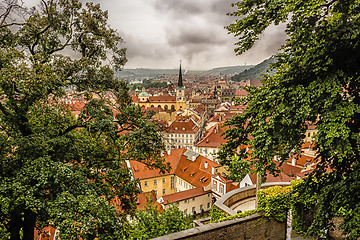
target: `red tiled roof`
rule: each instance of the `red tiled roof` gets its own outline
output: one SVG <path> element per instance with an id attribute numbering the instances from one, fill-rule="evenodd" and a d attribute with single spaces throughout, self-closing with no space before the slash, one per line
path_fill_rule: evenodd
<path id="1" fill-rule="evenodd" d="M 267 173 L 266 178 L 266 182 L 289 182 L 300 177 L 305 177 L 305 174 L 300 171 L 302 171 L 302 167 L 297 166 L 293 166 L 284 162 L 279 168 L 280 162 L 276 161 L 275 162 L 277 166 L 278 166 L 280 171 L 280 173 L 276 176 L 273 175 L 269 173 Z M 256 174 L 249 174 L 249 176 L 253 184 L 256 184 Z"/>
<path id="2" fill-rule="evenodd" d="M 244 111 L 246 109 L 246 105 L 239 105 L 233 106 L 235 105 L 231 105 L 230 110 L 231 111 Z"/>
<path id="3" fill-rule="evenodd" d="M 132 102 L 136 103 L 139 102 L 139 98 L 136 96 L 131 96 L 132 100 Z"/>
<path id="4" fill-rule="evenodd" d="M 175 175 L 176 175 L 183 179 L 192 185 L 198 187 L 204 187 L 208 185 L 211 181 L 212 167 L 218 168 L 220 165 L 201 155 L 198 155 L 196 159 L 192 161 L 182 154 L 177 167 L 175 171 Z M 205 170 L 205 161 L 207 163 L 207 167 Z M 183 149 L 183 154 L 188 150 Z"/>
<path id="5" fill-rule="evenodd" d="M 216 123 L 213 127 L 209 129 L 205 136 L 195 145 L 198 147 L 208 147 L 217 148 L 222 146 L 222 144 L 226 143 L 226 139 L 222 135 L 227 127 L 222 127 L 221 128 L 220 123 Z"/>
<path id="6" fill-rule="evenodd" d="M 176 96 L 164 95 L 160 96 L 150 96 L 149 98 L 149 102 L 160 103 L 160 102 L 162 103 L 166 102 L 167 103 L 175 103 L 176 101 Z"/>
<path id="7" fill-rule="evenodd" d="M 159 210 L 161 213 L 163 210 L 163 209 L 160 204 L 156 201 L 156 195 L 154 190 L 150 192 L 148 192 L 140 193 L 137 198 L 137 203 L 136 201 L 137 207 L 137 209 L 141 210 L 145 210 L 147 205 L 148 205 L 150 201 L 150 205 L 151 204 L 155 206 L 156 206 L 157 210 Z"/>
<path id="8" fill-rule="evenodd" d="M 193 120 L 189 119 L 182 121 L 178 120 L 180 119 L 178 117 L 166 130 L 166 132 L 171 133 L 196 133 L 198 130 L 198 128 Z"/>
<path id="9" fill-rule="evenodd" d="M 206 108 L 207 109 L 205 105 L 201 104 L 199 105 L 197 105 L 194 109 L 195 112 L 200 114 L 201 115 L 202 115 L 206 112 Z"/>
<path id="10" fill-rule="evenodd" d="M 212 190 L 205 191 L 204 192 L 203 187 L 198 187 L 196 188 L 187 190 L 171 194 L 163 196 L 162 195 L 163 203 L 163 204 L 167 204 L 172 203 L 183 200 L 191 198 L 198 196 L 204 195 L 212 192 L 210 191 Z"/>
<path id="11" fill-rule="evenodd" d="M 174 174 L 177 165 L 181 155 L 183 151 L 183 149 L 174 149 L 173 151 L 172 149 L 170 156 L 166 153 L 164 154 L 165 162 L 169 162 L 171 166 L 171 169 L 169 173 L 161 173 L 159 169 L 151 169 L 144 164 L 140 162 L 134 160 L 130 160 L 130 163 L 133 174 L 135 179 L 144 179 L 167 175 L 170 174 Z"/>
<path id="12" fill-rule="evenodd" d="M 292 163 L 292 159 L 295 158 L 297 158 L 296 163 L 296 165 L 305 166 L 305 165 L 310 163 L 314 163 L 316 162 L 314 157 L 308 156 L 302 154 L 298 154 L 289 159 L 288 160 L 287 162 Z"/>
<path id="13" fill-rule="evenodd" d="M 226 112 L 222 112 L 222 114 L 216 113 L 213 117 L 208 120 L 208 122 L 223 122 L 232 118 L 233 115 L 235 115 L 235 113 Z"/>
<path id="14" fill-rule="evenodd" d="M 35 228 L 34 231 L 34 239 L 41 240 L 53 240 L 55 237 L 55 231 L 56 231 L 54 227 L 48 226 L 50 227 L 46 227 L 41 230 L 41 233 L 38 232 L 38 229 Z"/>

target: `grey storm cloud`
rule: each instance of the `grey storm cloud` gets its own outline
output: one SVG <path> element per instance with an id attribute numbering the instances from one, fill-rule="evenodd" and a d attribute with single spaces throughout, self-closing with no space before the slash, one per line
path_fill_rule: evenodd
<path id="1" fill-rule="evenodd" d="M 168 20 L 164 26 L 166 34 L 166 40 L 169 46 L 176 48 L 190 64 L 198 56 L 204 56 L 209 51 L 220 46 L 227 46 L 231 48 L 233 47 L 232 38 L 227 33 L 227 31 L 223 28 L 233 22 L 233 18 L 228 16 L 226 14 L 235 10 L 231 7 L 232 0 L 197 0 L 199 1 L 187 0 L 180 1 L 172 0 L 155 0 L 154 7 L 158 12 Z"/>
<path id="2" fill-rule="evenodd" d="M 224 42 L 224 38 L 219 33 L 218 35 L 216 31 L 210 31 L 207 29 L 205 29 L 200 26 L 194 26 L 190 27 L 187 25 L 183 26 L 179 26 L 176 30 L 171 31 L 167 31 L 167 37 L 168 41 L 171 46 L 181 46 L 190 44 L 191 45 L 205 45 L 209 44 L 214 45 L 221 44 Z"/>
<path id="3" fill-rule="evenodd" d="M 129 1 L 121 0 L 93 0 L 92 2 L 100 4 L 103 10 L 107 10 L 109 14 L 109 23 L 111 27 L 117 30 L 126 43 L 123 47 L 127 47 L 127 54 L 128 62 L 125 67 L 130 68 L 142 67 L 147 68 L 170 68 L 177 67 L 180 59 L 184 60 L 184 66 L 188 65 L 192 69 L 200 68 L 205 69 L 222 66 L 248 64 L 256 64 L 276 53 L 278 48 L 283 44 L 286 37 L 283 26 L 270 26 L 261 37 L 260 41 L 256 43 L 255 47 L 241 56 L 236 56 L 233 50 L 236 40 L 233 35 L 229 35 L 224 27 L 235 21 L 235 17 L 231 17 L 226 14 L 237 9 L 230 7 L 234 0 L 133 0 Z M 39 2 L 39 0 L 25 0 L 27 4 Z"/>

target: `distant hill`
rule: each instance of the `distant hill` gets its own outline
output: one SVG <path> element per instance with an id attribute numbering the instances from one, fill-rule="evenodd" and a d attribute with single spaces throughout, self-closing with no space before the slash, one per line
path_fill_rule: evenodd
<path id="1" fill-rule="evenodd" d="M 149 78 L 154 78 L 158 76 L 165 75 L 173 74 L 177 74 L 179 73 L 179 69 L 152 69 L 138 68 L 136 69 L 124 69 L 121 71 L 116 72 L 115 75 L 116 76 L 122 79 L 130 79 Z M 204 72 L 202 71 L 195 71 L 191 70 L 186 73 L 188 74 L 201 74 Z"/>
<path id="2" fill-rule="evenodd" d="M 246 66 L 232 66 L 224 67 L 214 68 L 210 70 L 202 72 L 204 73 L 202 74 L 209 75 L 228 74 L 238 74 L 244 71 L 245 70 L 249 69 L 255 65 L 248 65 Z"/>
<path id="3" fill-rule="evenodd" d="M 121 71 L 115 73 L 115 76 L 125 80 L 139 79 L 154 78 L 163 75 L 176 74 L 174 75 L 178 74 L 179 70 L 180 69 L 154 69 L 138 68 L 136 69 L 124 69 Z M 240 73 L 247 69 L 248 69 L 254 66 L 255 65 L 248 65 L 246 66 L 232 66 L 215 68 L 210 70 L 190 70 L 186 72 L 186 74 L 193 75 L 214 75 L 227 74 L 231 74 L 231 75 Z"/>
<path id="4" fill-rule="evenodd" d="M 269 65 L 275 61 L 275 58 L 271 57 L 271 58 L 265 60 L 257 65 L 245 70 L 242 72 L 232 77 L 232 80 L 235 81 L 242 81 L 250 79 L 260 79 L 260 75 L 264 73 L 273 74 L 275 73 L 275 70 L 269 71 L 267 72 Z"/>

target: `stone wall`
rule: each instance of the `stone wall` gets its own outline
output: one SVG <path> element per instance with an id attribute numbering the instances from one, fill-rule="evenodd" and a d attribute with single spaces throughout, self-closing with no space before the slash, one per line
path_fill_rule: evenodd
<path id="1" fill-rule="evenodd" d="M 257 213 L 253 215 L 243 218 L 226 221 L 225 222 L 213 223 L 194 228 L 179 232 L 156 238 L 156 240 L 175 239 L 198 240 L 207 240 L 211 239 L 222 240 L 231 240 L 235 239 L 250 240 L 264 240 L 269 239 L 286 240 L 286 222 L 279 222 L 275 220 L 270 220 L 264 217 Z"/>

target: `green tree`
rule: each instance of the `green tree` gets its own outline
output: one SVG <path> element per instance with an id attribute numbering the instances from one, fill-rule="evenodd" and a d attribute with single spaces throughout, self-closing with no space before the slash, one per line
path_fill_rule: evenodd
<path id="1" fill-rule="evenodd" d="M 155 115 L 156 115 L 156 113 L 153 109 L 149 109 L 151 110 L 147 111 L 146 116 L 149 120 L 150 119 Z"/>
<path id="2" fill-rule="evenodd" d="M 63 239 L 120 239 L 123 233 L 126 214 L 131 213 L 136 206 L 137 184 L 132 178 L 125 161 L 132 158 L 141 161 L 152 167 L 158 167 L 163 171 L 168 168 L 160 156 L 160 152 L 163 147 L 162 139 L 156 132 L 155 126 L 147 122 L 140 109 L 131 103 L 126 83 L 113 78 L 113 70 L 119 70 L 126 62 L 125 49 L 121 48 L 122 39 L 107 23 L 108 14 L 98 6 L 88 2 L 84 7 L 79 0 L 42 0 L 38 8 L 25 9 L 15 0 L 5 0 L 0 3 L 0 198 L 0 238 L 14 240 L 23 239 L 34 240 L 34 229 L 40 229 L 50 225 L 60 230 L 59 237 Z M 78 118 L 74 117 L 62 100 L 66 93 L 65 89 L 72 89 L 75 93 L 85 97 L 87 101 Z M 114 95 L 112 99 L 106 97 L 110 92 Z M 17 19 L 26 19 L 19 23 Z"/>
<path id="3" fill-rule="evenodd" d="M 188 229 L 192 227 L 192 217 L 189 215 L 185 215 L 176 205 L 172 205 L 164 210 L 163 212 L 159 211 L 155 205 L 148 204 L 145 211 L 138 211 L 133 219 L 132 223 L 129 224 L 129 228 L 127 232 L 128 236 L 126 237 L 129 239 L 148 239 L 153 238 Z"/>
<path id="4" fill-rule="evenodd" d="M 357 239 L 360 235 L 359 219 L 360 215 L 360 134 L 360 73 L 359 69 L 360 57 L 360 2 L 356 0 L 318 0 L 314 1 L 270 0 L 244 0 L 233 5 L 238 9 L 231 15 L 239 18 L 226 28 L 238 38 L 236 53 L 240 54 L 251 48 L 268 26 L 282 22 L 286 24 L 287 40 L 277 55 L 273 67 L 277 69 L 274 76 L 264 76 L 262 80 L 263 86 L 257 89 L 250 89 L 250 94 L 246 100 L 247 108 L 244 114 L 236 116 L 226 124 L 233 126 L 225 135 L 229 141 L 224 147 L 220 155 L 226 163 L 240 144 L 250 145 L 254 151 L 250 154 L 256 161 L 255 166 L 258 171 L 268 170 L 275 174 L 276 167 L 272 160 L 277 155 L 281 161 L 287 160 L 291 151 L 298 152 L 308 123 L 316 123 L 318 132 L 315 138 L 317 143 L 318 163 L 316 169 L 297 189 L 299 196 L 317 196 L 314 219 L 307 233 L 316 236 L 321 236 L 331 225 L 331 218 L 341 215 L 344 219 L 341 227 L 348 238 Z M 237 154 L 243 159 L 248 157 L 249 153 L 242 150 Z"/>

